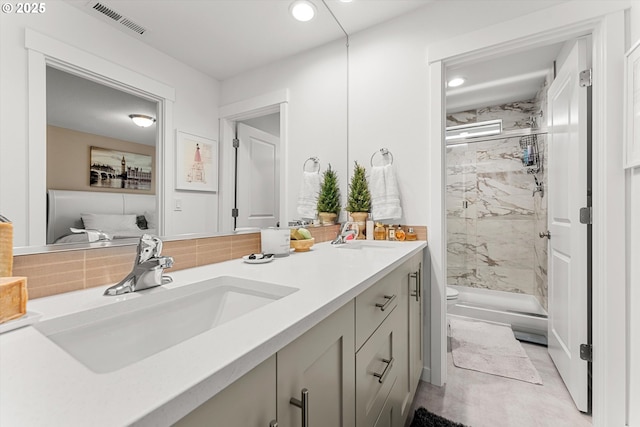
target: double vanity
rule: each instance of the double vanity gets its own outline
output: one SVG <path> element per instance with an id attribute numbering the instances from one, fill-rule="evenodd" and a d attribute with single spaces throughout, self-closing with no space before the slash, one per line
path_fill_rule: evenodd
<path id="1" fill-rule="evenodd" d="M 296 426 L 338 425 L 349 426 L 403 426 L 423 368 L 423 251 L 427 242 L 373 242 L 359 241 L 342 245 L 316 244 L 310 252 L 297 253 L 262 264 L 249 264 L 240 259 L 172 272 L 173 282 L 147 290 L 115 296 L 103 296 L 104 286 L 29 301 L 28 311 L 43 313 L 39 323 L 0 335 L 0 425 L 63 426 L 177 425 Z"/>

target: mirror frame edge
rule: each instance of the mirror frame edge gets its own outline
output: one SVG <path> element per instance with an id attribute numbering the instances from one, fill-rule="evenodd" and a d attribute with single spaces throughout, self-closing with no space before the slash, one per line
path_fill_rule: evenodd
<path id="1" fill-rule="evenodd" d="M 46 150 L 39 149 L 46 143 L 46 67 L 51 66 L 87 79 L 158 102 L 158 120 L 160 124 L 156 138 L 156 166 L 158 173 L 156 194 L 160 233 L 165 235 L 167 207 L 165 202 L 166 198 L 166 188 L 170 188 L 172 180 L 166 170 L 172 170 L 168 154 L 168 145 L 172 146 L 173 112 L 173 105 L 175 98 L 175 89 L 144 75 L 27 28 L 25 28 L 25 48 L 28 52 L 28 139 L 27 144 L 29 155 L 28 163 L 29 179 L 27 185 L 28 218 L 26 224 L 26 246 L 42 246 L 46 244 L 46 198 L 41 196 L 47 192 L 46 177 Z M 33 176 L 34 171 L 41 171 L 38 176 Z"/>

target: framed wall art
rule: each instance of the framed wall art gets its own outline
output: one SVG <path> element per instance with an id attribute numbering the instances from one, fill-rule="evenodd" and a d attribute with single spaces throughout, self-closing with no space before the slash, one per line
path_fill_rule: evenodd
<path id="1" fill-rule="evenodd" d="M 216 192 L 218 189 L 218 148 L 217 141 L 180 131 L 177 131 L 176 140 L 176 190 L 183 190 Z"/>
<path id="2" fill-rule="evenodd" d="M 104 188 L 137 190 L 148 192 L 152 190 L 153 168 L 152 156 L 121 151 L 92 146 L 90 148 L 90 161 L 89 166 L 90 186 Z"/>
<path id="3" fill-rule="evenodd" d="M 625 129 L 624 162 L 625 168 L 640 167 L 640 40 L 625 54 L 625 92 L 624 109 Z"/>

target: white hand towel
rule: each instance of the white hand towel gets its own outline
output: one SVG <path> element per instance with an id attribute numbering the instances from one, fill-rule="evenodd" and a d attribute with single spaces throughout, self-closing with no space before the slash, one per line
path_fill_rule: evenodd
<path id="1" fill-rule="evenodd" d="M 310 172 L 304 171 L 303 174 L 298 200 L 297 212 L 301 217 L 303 219 L 313 219 L 316 217 L 317 207 L 317 202 L 319 194 L 321 182 L 321 175 L 316 172 Z"/>
<path id="2" fill-rule="evenodd" d="M 394 171 L 392 165 L 390 164 L 383 166 L 374 166 L 371 171 L 370 178 L 370 188 L 372 208 L 371 213 L 374 220 L 393 219 L 398 219 L 402 217 L 402 211 L 400 203 L 400 195 Z"/>

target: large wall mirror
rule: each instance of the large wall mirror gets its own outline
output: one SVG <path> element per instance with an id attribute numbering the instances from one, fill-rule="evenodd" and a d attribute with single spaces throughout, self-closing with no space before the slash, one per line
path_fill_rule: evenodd
<path id="1" fill-rule="evenodd" d="M 132 35 L 111 22 L 96 22 L 95 12 L 83 2 L 58 2 L 34 23 L 7 21 L 8 34 L 27 34 L 23 41 L 5 39 L 1 46 L 8 59 L 2 69 L 2 80 L 17 72 L 24 76 L 26 89 L 16 89 L 16 94 L 26 105 L 24 114 L 26 134 L 17 122 L 8 134 L 24 135 L 27 157 L 18 159 L 29 171 L 20 208 L 8 210 L 18 229 L 17 253 L 32 253 L 81 247 L 104 246 L 103 242 L 77 243 L 89 237 L 86 233 L 72 233 L 71 228 L 90 228 L 77 216 L 52 234 L 50 227 L 48 193 L 69 191 L 90 194 L 88 203 L 94 208 L 81 213 L 111 214 L 110 207 L 116 194 L 135 199 L 135 214 L 144 214 L 149 229 L 166 238 L 227 234 L 243 228 L 222 217 L 228 215 L 229 177 L 235 173 L 234 166 L 229 160 L 230 147 L 224 147 L 215 109 L 278 92 L 287 93 L 286 118 L 279 112 L 270 111 L 237 120 L 237 126 L 288 141 L 285 149 L 274 153 L 281 179 L 265 189 L 276 193 L 263 198 L 265 205 L 278 204 L 281 216 L 258 226 L 287 225 L 288 220 L 297 219 L 296 207 L 302 169 L 308 157 L 319 157 L 323 170 L 330 164 L 339 174 L 345 198 L 348 174 L 347 149 L 347 49 L 346 36 L 324 2 L 319 2 L 315 26 L 307 48 L 287 51 L 286 46 L 265 46 L 265 35 L 258 30 L 242 33 L 239 41 L 225 33 L 222 45 L 234 45 L 233 57 L 237 73 L 215 78 L 216 70 L 195 67 L 194 63 L 176 53 L 176 45 L 203 56 L 202 51 L 176 35 L 180 33 L 157 26 L 145 36 Z M 176 187 L 176 130 L 212 139 L 220 145 L 218 162 L 219 186 L 216 192 L 182 191 Z M 156 9 L 152 18 L 134 2 L 113 2 L 120 13 L 145 20 L 162 19 L 163 8 Z M 279 0 L 251 3 L 265 13 L 287 11 Z M 153 116 L 157 121 L 147 128 L 136 127 L 128 116 L 135 114 Z M 89 49 L 94 43 L 81 36 L 89 27 L 105 36 L 94 51 Z M 278 53 L 270 59 L 247 60 L 257 48 Z M 148 44 L 150 64 L 144 64 L 145 54 L 137 56 L 129 45 L 145 48 L 141 43 Z M 162 52 L 162 35 L 173 34 L 173 51 Z M 189 83 L 197 73 L 211 85 L 203 90 Z M 0 182 L 9 182 L 16 171 L 0 170 Z M 118 243 L 135 244 L 138 240 L 123 232 Z M 180 7 L 177 2 L 163 2 L 167 14 Z M 86 26 L 76 35 L 63 27 Z M 224 7 L 237 8 L 242 9 L 236 2 L 224 2 Z M 227 20 L 244 19 L 237 13 L 230 13 Z M 191 68 L 183 77 L 173 71 Z M 220 5 L 213 3 L 197 7 L 214 8 Z M 111 163 L 98 161 L 111 155 Z M 155 72 L 165 64 L 169 70 Z M 207 47 L 215 50 L 211 39 Z"/>
<path id="2" fill-rule="evenodd" d="M 136 238 L 135 234 L 160 232 L 152 219 L 158 217 L 156 190 L 159 182 L 160 168 L 157 159 L 158 127 L 157 118 L 158 102 L 130 93 L 121 88 L 114 88 L 47 65 L 46 70 L 46 109 L 47 113 L 46 154 L 47 222 L 47 244 L 76 243 L 99 239 Z M 126 223 L 115 226 L 122 229 L 117 235 L 95 235 L 89 231 L 102 229 L 110 219 L 127 214 L 137 216 L 128 228 Z M 135 206 L 126 207 L 123 202 L 131 200 Z M 106 217 L 95 217 L 96 212 Z"/>

